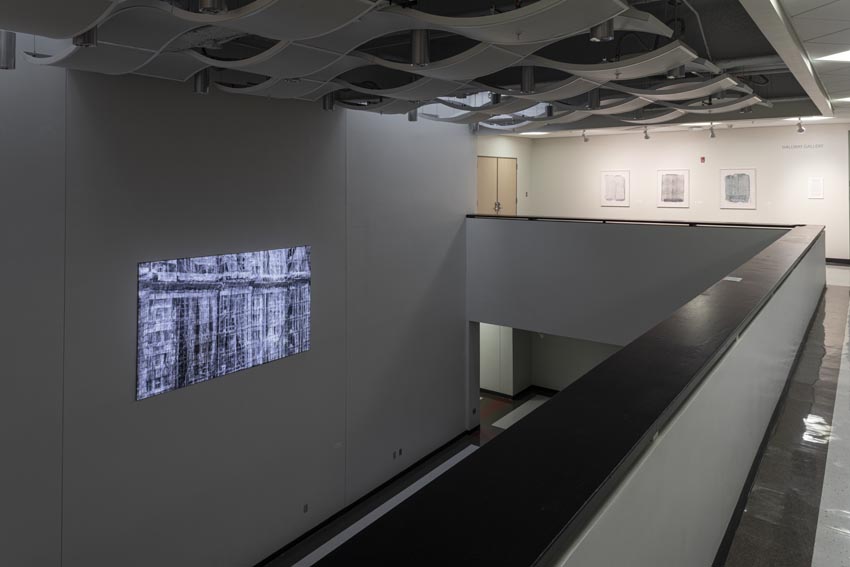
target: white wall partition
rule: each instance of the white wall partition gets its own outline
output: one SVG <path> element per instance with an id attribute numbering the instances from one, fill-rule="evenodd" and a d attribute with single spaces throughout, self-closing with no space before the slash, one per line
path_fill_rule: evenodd
<path id="1" fill-rule="evenodd" d="M 770 300 L 664 429 L 573 545 L 558 559 L 548 564 L 566 567 L 593 567 L 601 565 L 628 565 L 636 567 L 681 566 L 706 566 L 712 563 L 772 414 L 777 403 L 825 284 L 824 264 L 825 242 L 821 237 Z"/>
<path id="2" fill-rule="evenodd" d="M 728 128 L 720 126 L 713 140 L 705 130 L 690 132 L 651 132 L 651 140 L 644 140 L 641 133 L 622 135 L 592 135 L 587 144 L 579 137 L 533 140 L 531 153 L 532 187 L 524 215 L 660 220 L 677 220 L 758 223 L 816 224 L 827 226 L 827 257 L 849 259 L 850 255 L 850 183 L 848 177 L 848 124 L 807 124 L 805 134 L 796 134 L 794 122 L 782 127 Z M 720 170 L 728 168 L 756 168 L 757 197 L 755 210 L 720 209 Z M 657 208 L 658 170 L 689 169 L 691 194 L 689 208 Z M 608 170 L 630 170 L 631 207 L 600 207 L 600 174 Z M 808 199 L 808 180 L 823 177 L 824 199 Z"/>
<path id="3" fill-rule="evenodd" d="M 467 312 L 470 320 L 621 346 L 636 338 L 749 259 L 783 234 L 784 230 L 531 221 L 510 219 L 473 219 L 467 221 Z"/>
<path id="4" fill-rule="evenodd" d="M 463 431 L 466 417 L 465 218 L 474 201 L 475 143 L 467 128 L 347 111 L 324 112 L 319 105 L 223 95 L 195 96 L 187 85 L 21 66 L 16 73 L 1 74 L 0 147 L 4 170 L 3 253 L 20 278 L 3 278 L 3 296 L 14 299 L 1 343 L 10 374 L 0 404 L 6 464 L 0 468 L 3 499 L 0 564 L 26 567 L 181 566 L 253 565 Z M 295 246 L 312 245 L 312 350 L 140 402 L 135 401 L 137 265 L 144 261 Z"/>

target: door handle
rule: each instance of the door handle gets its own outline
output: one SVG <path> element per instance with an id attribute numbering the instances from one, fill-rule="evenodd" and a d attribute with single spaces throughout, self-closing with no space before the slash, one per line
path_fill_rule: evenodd
<path id="1" fill-rule="evenodd" d="M 497 201 L 494 206 L 494 209 L 496 213 L 499 213 L 501 211 L 502 207 L 500 203 L 500 202 Z"/>

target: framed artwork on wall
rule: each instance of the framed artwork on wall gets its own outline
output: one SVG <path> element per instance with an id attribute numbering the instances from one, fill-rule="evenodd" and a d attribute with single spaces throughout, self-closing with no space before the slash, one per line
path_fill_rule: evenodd
<path id="1" fill-rule="evenodd" d="M 601 205 L 604 207 L 630 207 L 630 173 L 627 169 L 619 171 L 603 171 L 601 174 Z"/>
<path id="2" fill-rule="evenodd" d="M 756 194 L 757 190 L 756 181 L 756 169 L 748 168 L 750 169 L 724 169 L 720 170 L 720 209 L 756 209 Z"/>
<path id="3" fill-rule="evenodd" d="M 690 201 L 689 170 L 658 170 L 657 207 L 662 208 L 689 208 Z"/>

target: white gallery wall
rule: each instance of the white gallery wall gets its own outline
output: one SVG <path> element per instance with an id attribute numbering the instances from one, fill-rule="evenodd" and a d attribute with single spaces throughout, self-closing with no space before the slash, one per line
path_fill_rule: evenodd
<path id="1" fill-rule="evenodd" d="M 18 71 L 1 74 L 0 147 L 4 148 L 3 253 L 24 278 L 4 278 L 3 292 L 10 300 L 1 353 L 12 369 L 2 400 L 4 464 L 0 564 L 43 567 L 158 566 L 168 567 L 253 565 L 463 431 L 466 383 L 465 260 L 464 217 L 474 201 L 475 141 L 465 127 L 408 122 L 403 118 L 320 110 L 320 105 L 224 95 L 195 96 L 187 85 L 130 77 L 119 78 L 21 65 Z M 135 401 L 137 265 L 144 261 L 312 245 L 312 350 L 139 402 Z M 393 451 L 403 448 L 403 459 L 393 459 Z"/>
<path id="2" fill-rule="evenodd" d="M 531 190 L 524 214 L 535 215 L 624 219 L 710 221 L 752 223 L 801 223 L 826 225 L 827 231 L 827 258 L 850 259 L 850 182 L 848 178 L 848 125 L 811 123 L 804 134 L 796 133 L 794 122 L 782 127 L 734 128 L 718 127 L 716 139 L 710 139 L 707 131 L 651 133 L 651 140 L 644 140 L 642 131 L 626 135 L 592 135 L 586 144 L 579 138 L 534 139 L 531 153 Z M 756 168 L 757 200 L 755 210 L 720 209 L 720 169 Z M 658 170 L 687 169 L 690 173 L 690 208 L 657 208 Z M 600 203 L 601 172 L 610 170 L 630 170 L 631 207 L 602 207 Z M 824 199 L 808 199 L 808 179 L 822 176 L 824 184 Z"/>

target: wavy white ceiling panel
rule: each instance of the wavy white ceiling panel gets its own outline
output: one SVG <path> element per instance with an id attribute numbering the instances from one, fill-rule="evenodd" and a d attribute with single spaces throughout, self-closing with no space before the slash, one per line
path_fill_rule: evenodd
<path id="1" fill-rule="evenodd" d="M 753 93 L 751 89 L 736 79 L 728 75 L 722 75 L 706 81 L 700 79 L 677 82 L 660 86 L 654 89 L 643 89 L 633 88 L 613 83 L 606 83 L 605 88 L 645 98 L 652 101 L 667 101 L 671 102 L 698 99 L 714 95 L 729 90 L 734 90 L 747 93 Z"/>
<path id="2" fill-rule="evenodd" d="M 288 78 L 297 78 L 313 75 L 335 63 L 344 56 L 298 44 L 285 42 L 280 42 L 275 46 L 253 57 L 240 60 L 226 61 L 220 60 L 192 51 L 191 55 L 207 66 L 238 70 L 271 77 Z"/>
<path id="3" fill-rule="evenodd" d="M 390 7 L 387 12 L 405 13 L 420 22 L 426 27 L 451 31 L 479 41 L 505 45 L 515 45 L 557 41 L 587 30 L 590 27 L 603 22 L 625 12 L 630 7 L 622 0 L 539 0 L 533 4 L 504 13 L 475 17 L 444 17 L 399 7 Z"/>
<path id="4" fill-rule="evenodd" d="M 301 40 L 327 35 L 354 22 L 376 8 L 378 4 L 369 0 L 271 0 L 258 0 L 242 9 L 234 10 L 222 16 L 215 24 L 272 39 L 285 40 Z M 267 4 L 261 10 L 252 9 L 255 4 Z"/>
<path id="5" fill-rule="evenodd" d="M 3 0 L 0 12 L 0 29 L 10 30 L 52 38 L 67 39 L 79 34 L 91 28 L 115 6 L 121 3 L 108 0 Z"/>
<path id="6" fill-rule="evenodd" d="M 146 76 L 177 81 L 185 81 L 189 79 L 198 72 L 207 67 L 207 65 L 184 53 L 170 52 L 166 52 L 158 55 L 141 67 L 135 71 L 136 74 Z"/>
<path id="7" fill-rule="evenodd" d="M 523 93 L 518 90 L 503 89 L 489 86 L 480 83 L 476 83 L 477 87 L 501 94 L 524 99 L 540 102 L 547 102 L 569 98 L 586 93 L 600 86 L 600 82 L 589 81 L 579 77 L 571 77 L 562 81 L 538 86 L 536 91 L 532 93 Z"/>
<path id="8" fill-rule="evenodd" d="M 632 119 L 620 118 L 621 121 L 627 123 L 641 125 L 649 125 L 665 123 L 683 116 L 687 113 L 681 110 L 672 110 L 661 114 L 652 116 L 647 118 L 637 119 Z"/>
<path id="9" fill-rule="evenodd" d="M 670 103 L 664 103 L 665 106 L 683 111 L 688 113 L 699 114 L 714 114 L 732 112 L 745 108 L 764 103 L 763 99 L 756 95 L 750 95 L 734 99 L 717 99 L 710 105 L 703 105 L 700 101 L 684 105 L 678 105 Z"/>
<path id="10" fill-rule="evenodd" d="M 616 17 L 614 26 L 616 30 L 623 31 L 632 31 L 649 33 L 666 37 L 671 37 L 673 33 L 672 29 L 650 14 L 634 8 L 630 8 Z"/>
<path id="11" fill-rule="evenodd" d="M 288 99 L 318 100 L 324 95 L 342 88 L 331 83 L 301 79 L 291 80 L 272 78 L 259 84 L 246 87 L 237 87 L 220 84 L 216 85 L 219 90 L 232 94 L 244 94 L 271 98 Z"/>
<path id="12" fill-rule="evenodd" d="M 423 77 L 403 86 L 387 89 L 373 89 L 360 86 L 343 81 L 337 81 L 338 84 L 360 93 L 409 101 L 429 101 L 440 96 L 450 95 L 463 89 L 467 86 L 461 83 Z"/>
<path id="13" fill-rule="evenodd" d="M 627 80 L 651 76 L 664 73 L 669 70 L 683 65 L 697 58 L 697 53 L 680 41 L 675 41 L 656 50 L 633 57 L 614 62 L 595 64 L 574 64 L 561 62 L 538 56 L 531 56 L 526 60 L 526 64 L 563 71 L 572 75 L 599 82 Z"/>
<path id="14" fill-rule="evenodd" d="M 102 44 L 95 49 L 72 46 L 53 56 L 45 57 L 27 54 L 28 60 L 36 64 L 60 67 L 71 69 L 95 72 L 112 75 L 130 74 L 143 66 L 156 56 L 155 52 L 114 45 Z"/>
<path id="15" fill-rule="evenodd" d="M 421 103 L 409 101 L 391 99 L 387 99 L 380 102 L 367 105 L 356 105 L 344 102 L 338 102 L 342 107 L 384 114 L 405 114 L 420 107 Z"/>
<path id="16" fill-rule="evenodd" d="M 100 23 L 98 31 L 98 44 L 112 44 L 158 52 L 175 39 L 192 29 L 199 27 L 196 23 L 181 20 L 160 8 L 147 6 L 131 6 L 125 7 L 119 6 Z"/>
<path id="17" fill-rule="evenodd" d="M 354 55 L 362 58 L 370 63 L 393 69 L 412 72 L 422 76 L 447 80 L 467 80 L 488 75 L 517 64 L 539 47 L 527 48 L 523 51 L 521 46 L 511 49 L 485 43 L 481 43 L 460 54 L 422 66 L 415 67 L 409 64 L 391 61 L 364 52 L 355 52 Z"/>

